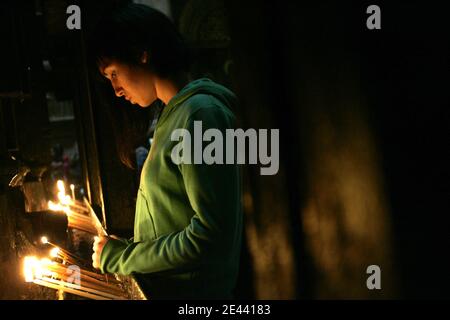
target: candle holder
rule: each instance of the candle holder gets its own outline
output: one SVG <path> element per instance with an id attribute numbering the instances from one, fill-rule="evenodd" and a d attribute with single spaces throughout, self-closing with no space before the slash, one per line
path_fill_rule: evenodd
<path id="1" fill-rule="evenodd" d="M 57 290 L 58 299 L 84 298 L 101 300 L 122 299 L 147 299 L 135 278 L 101 273 L 92 267 L 92 248 L 95 236 L 108 236 L 106 232 L 89 202 L 85 197 L 82 202 L 75 200 L 74 189 L 71 185 L 72 197 L 65 194 L 65 187 L 63 181 L 58 181 L 57 185 L 59 202 L 48 201 L 48 210 L 54 215 L 66 218 L 67 241 L 68 246 L 60 246 L 45 236 L 41 237 L 40 242 L 44 245 L 52 247 L 47 257 L 40 259 L 33 257 L 26 257 L 24 261 L 24 273 L 26 281 Z"/>

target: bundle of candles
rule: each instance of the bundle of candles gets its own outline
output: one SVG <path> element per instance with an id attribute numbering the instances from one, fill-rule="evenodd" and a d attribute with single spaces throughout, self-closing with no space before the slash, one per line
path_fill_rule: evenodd
<path id="1" fill-rule="evenodd" d="M 66 214 L 68 219 L 68 227 L 75 229 L 81 230 L 88 233 L 96 235 L 101 234 L 106 235 L 94 212 L 85 198 L 83 203 L 75 199 L 74 185 L 70 186 L 72 192 L 72 196 L 66 194 L 64 182 L 60 180 L 57 183 L 59 203 L 55 203 L 51 201 L 48 202 L 48 209 L 54 212 L 62 212 Z"/>
<path id="2" fill-rule="evenodd" d="M 43 237 L 41 241 L 54 247 L 50 252 L 50 258 L 45 258 L 39 259 L 33 256 L 27 256 L 24 260 L 24 274 L 26 282 L 32 282 L 39 285 L 91 299 L 100 300 L 112 300 L 114 299 L 123 300 L 127 298 L 120 286 L 120 282 L 115 279 L 108 278 L 108 276 L 87 270 L 79 267 L 80 263 L 80 258 L 57 246 L 48 241 L 47 237 Z"/>
<path id="3" fill-rule="evenodd" d="M 24 262 L 24 269 L 25 281 L 58 290 L 60 293 L 65 292 L 92 299 L 100 300 L 123 299 L 127 298 L 124 290 L 120 287 L 120 282 L 111 276 L 101 274 L 88 267 L 93 264 L 49 241 L 45 236 L 40 239 L 42 243 L 53 247 L 48 258 L 39 259 L 33 256 L 26 256 Z M 66 214 L 68 219 L 68 227 L 80 230 L 93 235 L 108 235 L 96 215 L 86 198 L 84 198 L 84 202 L 77 201 L 75 197 L 74 186 L 69 186 L 72 192 L 72 196 L 66 195 L 64 182 L 60 180 L 57 183 L 59 203 L 48 202 L 49 209 L 54 212 L 61 212 Z"/>

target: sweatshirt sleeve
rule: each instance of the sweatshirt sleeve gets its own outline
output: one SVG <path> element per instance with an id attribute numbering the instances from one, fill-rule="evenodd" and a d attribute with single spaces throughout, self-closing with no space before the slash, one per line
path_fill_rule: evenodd
<path id="1" fill-rule="evenodd" d="M 183 230 L 162 236 L 157 239 L 127 244 L 114 240 L 108 241 L 101 254 L 101 271 L 105 273 L 117 273 L 127 275 L 133 272 L 142 273 L 151 273 L 174 270 L 181 270 L 212 262 L 222 253 L 233 236 L 232 229 L 236 224 L 239 217 L 237 213 L 239 204 L 239 173 L 236 164 L 204 164 L 180 164 L 178 168 L 182 177 L 190 204 L 195 213 L 190 222 Z M 193 138 L 194 121 L 202 121 L 203 132 L 209 128 L 219 129 L 225 138 L 225 129 L 234 128 L 234 115 L 227 109 L 215 106 L 202 108 L 193 113 L 186 122 L 186 129 L 190 131 Z"/>

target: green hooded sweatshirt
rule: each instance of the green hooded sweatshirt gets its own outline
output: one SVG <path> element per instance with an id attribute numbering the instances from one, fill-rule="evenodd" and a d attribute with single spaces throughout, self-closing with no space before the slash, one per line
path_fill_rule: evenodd
<path id="1" fill-rule="evenodd" d="M 171 157 L 172 150 L 180 141 L 171 141 L 171 134 L 176 129 L 185 129 L 190 132 L 192 148 L 194 144 L 194 121 L 202 121 L 203 132 L 210 128 L 217 128 L 225 136 L 225 129 L 235 129 L 235 118 L 230 109 L 236 102 L 236 97 L 230 90 L 208 79 L 204 78 L 188 83 L 164 108 L 156 127 L 150 151 L 142 170 L 139 190 L 137 195 L 134 230 L 134 239 L 127 241 L 109 240 L 101 253 L 101 271 L 105 273 L 116 273 L 124 275 L 134 275 L 150 299 L 193 299 L 197 298 L 216 299 L 231 298 L 238 272 L 242 230 L 241 189 L 240 168 L 235 164 L 194 164 L 194 156 L 192 152 L 192 164 L 175 164 Z M 224 147 L 223 159 L 226 159 Z M 203 147 L 210 143 L 203 143 Z"/>

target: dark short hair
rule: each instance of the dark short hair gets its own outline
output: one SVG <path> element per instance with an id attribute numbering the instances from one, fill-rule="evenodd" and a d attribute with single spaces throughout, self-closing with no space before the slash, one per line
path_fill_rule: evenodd
<path id="1" fill-rule="evenodd" d="M 145 5 L 132 3 L 119 8 L 100 20 L 91 37 L 91 51 L 92 57 L 98 67 L 105 65 L 111 58 L 130 65 L 139 65 L 141 56 L 145 50 L 149 57 L 148 67 L 158 76 L 164 78 L 171 78 L 189 70 L 190 55 L 188 47 L 176 27 L 168 17 L 161 12 Z"/>
<path id="2" fill-rule="evenodd" d="M 161 12 L 147 6 L 139 4 L 128 4 L 111 12 L 98 21 L 97 25 L 89 37 L 88 47 L 89 65 L 94 79 L 100 79 L 104 81 L 96 81 L 96 90 L 102 103 L 106 107 L 106 111 L 114 131 L 118 155 L 122 163 L 130 168 L 135 168 L 135 158 L 134 151 L 137 146 L 145 144 L 147 140 L 146 134 L 152 117 L 155 111 L 153 107 L 143 108 L 133 105 L 121 99 L 116 98 L 109 82 L 99 73 L 99 69 L 107 64 L 109 60 L 114 59 L 131 66 L 141 66 L 147 68 L 162 78 L 175 80 L 184 73 L 189 71 L 190 54 L 187 46 L 171 20 Z M 145 66 L 140 63 L 141 54 L 145 51 L 148 55 L 148 62 Z M 157 100 L 153 105 L 161 105 L 161 101 Z"/>

